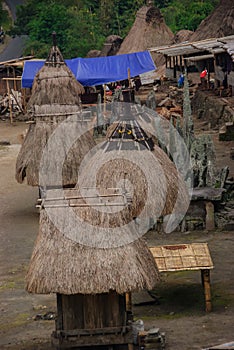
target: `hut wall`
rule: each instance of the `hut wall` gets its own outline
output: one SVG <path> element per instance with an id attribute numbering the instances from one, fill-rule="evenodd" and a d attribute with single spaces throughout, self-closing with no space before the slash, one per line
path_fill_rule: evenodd
<path id="1" fill-rule="evenodd" d="M 215 71 L 215 79 L 218 80 L 222 85 L 222 83 L 224 79 L 224 72 L 223 72 L 221 67 L 220 66 L 216 66 Z"/>
<path id="2" fill-rule="evenodd" d="M 58 314 L 56 322 L 56 331 L 52 333 L 52 344 L 58 349 L 65 349 L 69 348 L 82 349 L 89 347 L 92 349 L 109 349 L 109 346 L 113 346 L 114 349 L 119 350 L 128 349 L 128 344 L 133 344 L 133 336 L 131 327 L 128 324 L 125 295 L 121 295 L 113 291 L 114 292 L 92 295 L 86 295 L 82 294 L 68 295 L 57 294 L 57 302 Z"/>
<path id="3" fill-rule="evenodd" d="M 58 310 L 59 316 L 62 321 L 56 326 L 59 327 L 62 325 L 62 330 L 85 329 L 90 329 L 90 330 L 98 328 L 115 327 L 121 327 L 126 325 L 126 309 L 125 296 L 118 294 L 115 291 L 110 293 L 107 293 L 92 295 L 77 294 L 73 295 L 58 295 Z"/>
<path id="4" fill-rule="evenodd" d="M 172 68 L 166 68 L 166 77 L 173 80 L 174 78 L 174 69 Z"/>

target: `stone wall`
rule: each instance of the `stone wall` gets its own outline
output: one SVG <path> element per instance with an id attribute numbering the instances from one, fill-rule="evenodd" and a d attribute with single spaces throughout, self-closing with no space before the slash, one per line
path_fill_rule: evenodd
<path id="1" fill-rule="evenodd" d="M 208 93 L 210 92 L 198 90 L 195 93 L 191 103 L 192 107 L 193 115 L 199 119 L 203 119 L 209 123 L 211 128 L 219 127 L 228 122 L 234 122 L 234 111 L 224 99 L 218 96 L 212 95 Z"/>

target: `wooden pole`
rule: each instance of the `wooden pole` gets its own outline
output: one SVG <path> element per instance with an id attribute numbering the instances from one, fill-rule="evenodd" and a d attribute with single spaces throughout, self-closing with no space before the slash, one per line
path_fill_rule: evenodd
<path id="1" fill-rule="evenodd" d="M 106 84 L 104 84 L 104 116 L 106 112 Z"/>
<path id="2" fill-rule="evenodd" d="M 10 112 L 10 118 L 11 124 L 13 123 L 12 110 L 11 98 L 10 93 L 9 81 L 7 79 L 7 86 L 8 96 L 8 100 Z"/>
<path id="3" fill-rule="evenodd" d="M 14 84 L 14 90 L 16 91 L 17 90 L 16 79 L 15 69 L 13 66 L 13 72 L 14 82 L 13 80 Z"/>
<path id="4" fill-rule="evenodd" d="M 131 77 L 130 68 L 128 68 L 128 74 L 129 88 L 131 89 L 132 88 Z"/>
<path id="5" fill-rule="evenodd" d="M 128 292 L 125 294 L 126 304 L 126 310 L 128 311 L 132 311 L 132 296 L 130 292 Z"/>
<path id="6" fill-rule="evenodd" d="M 207 312 L 211 312 L 212 308 L 211 301 L 211 295 L 210 278 L 210 270 L 208 269 L 205 269 L 201 270 L 202 281 L 204 289 L 205 301 L 205 311 Z"/>

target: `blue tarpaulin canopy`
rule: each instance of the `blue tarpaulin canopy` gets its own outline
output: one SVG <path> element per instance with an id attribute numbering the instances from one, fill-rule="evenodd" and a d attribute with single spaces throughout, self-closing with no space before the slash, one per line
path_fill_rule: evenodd
<path id="1" fill-rule="evenodd" d="M 130 69 L 130 75 L 133 77 L 146 72 L 151 71 L 156 69 L 155 65 L 149 52 L 144 50 L 143 52 L 139 52 L 114 56 L 101 57 L 95 58 L 76 58 L 64 61 L 71 70 L 78 81 L 85 86 L 93 86 L 118 81 L 124 80 L 128 78 L 128 69 Z M 44 65 L 45 61 L 26 61 L 24 67 L 22 78 L 22 88 L 31 88 L 36 74 L 40 69 Z"/>

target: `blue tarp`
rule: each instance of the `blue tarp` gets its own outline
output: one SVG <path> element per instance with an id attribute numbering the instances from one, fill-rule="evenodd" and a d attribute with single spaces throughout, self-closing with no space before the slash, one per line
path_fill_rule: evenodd
<path id="1" fill-rule="evenodd" d="M 81 84 L 85 86 L 93 86 L 123 80 L 128 78 L 128 69 L 129 67 L 131 77 L 156 69 L 150 53 L 146 51 L 127 54 L 94 58 L 76 58 L 65 61 L 67 65 Z M 36 74 L 40 69 L 44 65 L 45 61 L 25 61 L 22 79 L 22 88 L 28 88 L 32 87 L 33 81 Z"/>

